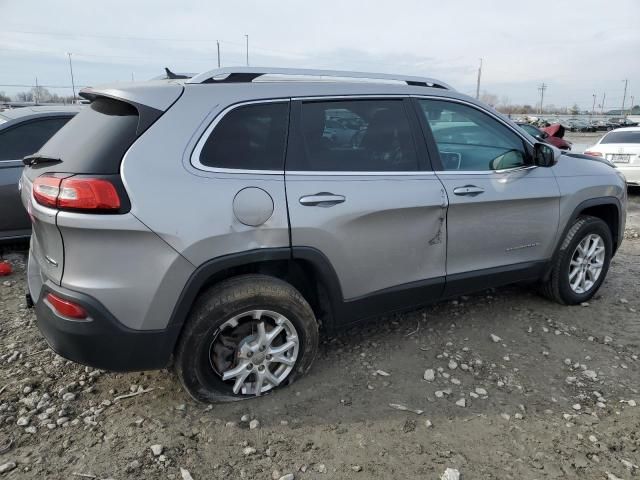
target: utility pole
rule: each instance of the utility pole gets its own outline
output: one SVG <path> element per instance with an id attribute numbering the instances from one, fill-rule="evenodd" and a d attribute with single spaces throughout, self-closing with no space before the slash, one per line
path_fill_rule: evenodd
<path id="1" fill-rule="evenodd" d="M 69 59 L 69 63 L 72 86 L 73 100 L 72 104 L 73 102 L 74 104 L 76 99 L 75 90 L 75 86 L 74 77 L 71 58 L 72 54 L 71 52 L 67 52 L 68 57 Z"/>
<path id="2" fill-rule="evenodd" d="M 631 98 L 630 112 L 631 113 L 633 113 L 634 104 L 635 96 L 631 96 L 630 98 Z"/>
<path id="3" fill-rule="evenodd" d="M 628 83 L 628 79 L 626 79 L 624 80 L 625 84 L 623 97 L 621 111 L 621 115 L 624 117 L 626 117 L 625 112 L 625 105 L 627 90 Z"/>
<path id="4" fill-rule="evenodd" d="M 220 42 L 218 41 L 216 41 L 217 45 L 217 60 L 218 68 L 222 67 L 221 66 L 220 48 Z"/>
<path id="5" fill-rule="evenodd" d="M 606 95 L 606 91 L 603 95 L 602 102 L 600 106 L 601 107 L 601 111 L 600 114 L 602 115 L 604 111 Z"/>
<path id="6" fill-rule="evenodd" d="M 540 98 L 540 106 L 539 113 L 542 114 L 543 112 L 543 106 L 544 94 L 545 90 L 549 87 L 544 83 L 542 83 L 538 89 L 540 92 L 541 97 Z"/>
<path id="7" fill-rule="evenodd" d="M 249 38 L 248 34 L 245 34 L 246 42 L 246 65 L 248 68 L 249 64 Z"/>
<path id="8" fill-rule="evenodd" d="M 479 99 L 480 91 L 481 76 L 482 70 L 483 59 L 481 58 L 480 57 L 480 62 L 478 70 L 477 82 L 476 93 L 476 99 Z"/>
<path id="9" fill-rule="evenodd" d="M 591 114 L 591 120 L 593 120 L 593 117 L 595 112 L 596 94 L 593 94 L 593 102 Z"/>
<path id="10" fill-rule="evenodd" d="M 39 91 L 38 80 L 36 76 L 35 81 L 35 93 L 34 97 L 35 105 L 38 105 L 39 101 Z"/>

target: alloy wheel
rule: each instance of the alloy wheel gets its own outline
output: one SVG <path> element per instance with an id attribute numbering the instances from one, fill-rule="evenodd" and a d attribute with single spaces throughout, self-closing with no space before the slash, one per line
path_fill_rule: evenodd
<path id="1" fill-rule="evenodd" d="M 291 373 L 298 357 L 300 342 L 296 329 L 290 320 L 283 315 L 273 311 L 255 309 L 235 316 L 224 323 L 214 337 L 209 350 L 210 365 L 219 377 L 230 385 L 234 394 L 253 395 L 258 396 L 280 385 Z"/>
<path id="2" fill-rule="evenodd" d="M 578 294 L 583 294 L 589 291 L 594 285 L 600 276 L 604 265 L 605 257 L 605 244 L 603 238 L 597 234 L 593 233 L 584 237 L 577 246 L 572 255 L 569 268 L 569 283 L 572 290 Z"/>

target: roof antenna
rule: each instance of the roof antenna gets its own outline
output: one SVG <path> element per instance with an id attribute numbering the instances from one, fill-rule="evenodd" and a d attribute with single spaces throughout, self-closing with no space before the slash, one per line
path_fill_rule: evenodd
<path id="1" fill-rule="evenodd" d="M 165 68 L 166 75 L 168 79 L 186 79 L 190 78 L 189 76 L 185 75 L 177 74 L 173 72 L 166 67 Z"/>

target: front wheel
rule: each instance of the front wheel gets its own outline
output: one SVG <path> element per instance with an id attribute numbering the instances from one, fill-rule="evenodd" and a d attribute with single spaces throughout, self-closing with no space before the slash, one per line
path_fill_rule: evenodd
<path id="1" fill-rule="evenodd" d="M 559 252 L 555 260 L 548 280 L 543 283 L 541 290 L 545 296 L 562 304 L 575 305 L 586 301 L 593 297 L 603 282 L 608 270 L 613 250 L 613 243 L 611 231 L 606 223 L 598 218 L 590 216 L 580 216 L 573 224 L 565 236 Z"/>
<path id="2" fill-rule="evenodd" d="M 279 279 L 263 275 L 243 275 L 223 281 L 205 292 L 197 299 L 180 339 L 175 357 L 175 368 L 183 386 L 194 399 L 205 402 L 231 401 L 255 397 L 291 383 L 310 368 L 318 347 L 318 326 L 309 304 L 293 286 Z"/>

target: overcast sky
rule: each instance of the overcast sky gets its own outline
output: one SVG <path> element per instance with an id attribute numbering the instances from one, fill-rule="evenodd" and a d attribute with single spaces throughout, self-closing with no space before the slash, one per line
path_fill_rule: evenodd
<path id="1" fill-rule="evenodd" d="M 250 65 L 342 69 L 422 75 L 438 78 L 469 94 L 474 94 L 479 57 L 484 59 L 481 89 L 517 104 L 539 102 L 538 85 L 546 82 L 545 103 L 561 106 L 577 104 L 590 110 L 594 93 L 599 102 L 606 91 L 606 109 L 621 107 L 625 77 L 629 80 L 629 92 L 640 104 L 640 0 L 565 0 L 530 2 L 507 0 L 400 0 L 370 1 L 304 0 L 264 1 L 113 0 L 96 2 L 89 0 L 0 0 L 0 91 L 12 94 L 28 88 L 8 85 L 33 85 L 36 77 L 41 85 L 70 86 L 67 51 L 72 53 L 76 85 L 94 85 L 118 81 L 143 80 L 161 74 L 166 65 L 175 71 L 198 72 L 216 67 L 216 40 L 220 40 L 223 66 L 245 65 L 245 34 L 249 35 Z M 70 90 L 52 89 L 62 94 Z"/>

